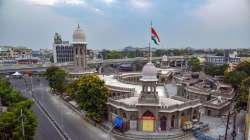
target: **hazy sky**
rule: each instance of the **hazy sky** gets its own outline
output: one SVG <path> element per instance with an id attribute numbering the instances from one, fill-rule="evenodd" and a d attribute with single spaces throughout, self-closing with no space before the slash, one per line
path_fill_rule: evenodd
<path id="1" fill-rule="evenodd" d="M 72 41 L 72 33 L 79 23 L 86 34 L 88 44 L 88 48 L 99 49 L 119 49 L 131 45 L 137 47 L 143 47 L 147 45 L 150 37 L 149 28 L 151 19 L 154 26 L 159 33 L 161 41 L 160 48 L 183 48 L 189 46 L 193 48 L 250 48 L 250 0 L 0 0 L 0 45 L 15 45 L 26 46 L 33 49 L 46 48 L 52 48 L 53 38 L 55 32 L 61 33 L 63 40 L 67 40 Z"/>

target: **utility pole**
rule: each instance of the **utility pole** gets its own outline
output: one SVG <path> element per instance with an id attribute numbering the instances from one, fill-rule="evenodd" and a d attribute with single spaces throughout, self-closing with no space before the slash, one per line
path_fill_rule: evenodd
<path id="1" fill-rule="evenodd" d="M 22 134 L 24 138 L 25 136 L 24 124 L 23 117 L 24 119 L 22 110 L 21 108 L 21 120 L 22 130 Z"/>
<path id="2" fill-rule="evenodd" d="M 229 110 L 227 117 L 227 122 L 226 129 L 225 133 L 224 140 L 227 140 L 227 136 L 229 124 L 230 116 L 230 112 Z"/>

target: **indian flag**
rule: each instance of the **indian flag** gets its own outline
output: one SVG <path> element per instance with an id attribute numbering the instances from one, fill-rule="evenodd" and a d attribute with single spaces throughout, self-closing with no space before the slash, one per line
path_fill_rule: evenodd
<path id="1" fill-rule="evenodd" d="M 160 41 L 159 37 L 157 33 L 153 27 L 151 27 L 151 38 L 153 42 L 157 45 L 159 45 Z"/>

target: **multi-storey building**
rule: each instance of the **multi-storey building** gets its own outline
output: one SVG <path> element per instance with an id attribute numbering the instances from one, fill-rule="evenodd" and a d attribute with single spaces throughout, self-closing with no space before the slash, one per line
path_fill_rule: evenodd
<path id="1" fill-rule="evenodd" d="M 86 69 L 87 50 L 86 46 L 87 46 L 86 38 L 84 33 L 80 27 L 79 24 L 77 28 L 73 33 L 73 41 L 70 45 L 69 41 L 63 41 L 61 37 L 58 33 L 55 33 L 54 40 L 53 49 L 53 53 L 54 63 L 70 63 L 70 62 L 74 63 L 74 64 L 78 71 L 81 70 L 81 71 Z"/>
<path id="2" fill-rule="evenodd" d="M 0 48 L 0 64 L 16 64 L 18 63 L 19 65 L 20 60 L 24 61 L 27 61 L 26 65 L 27 63 L 32 62 L 30 61 L 31 60 L 35 59 L 32 56 L 32 49 L 31 49 L 24 47 L 15 47 L 7 46 L 3 46 L 1 47 Z"/>
<path id="3" fill-rule="evenodd" d="M 69 43 L 69 41 L 63 41 L 61 37 L 58 33 L 55 33 L 53 47 L 53 55 L 54 63 L 64 63 L 73 62 L 73 48 Z"/>
<path id="4" fill-rule="evenodd" d="M 240 61 L 240 57 L 237 57 L 237 53 L 235 52 L 234 52 L 230 54 L 229 53 L 228 51 L 225 51 L 225 55 L 223 56 L 215 56 L 209 55 L 211 56 L 205 56 L 205 63 L 211 63 L 216 65 L 220 65 L 232 63 L 239 63 Z"/>

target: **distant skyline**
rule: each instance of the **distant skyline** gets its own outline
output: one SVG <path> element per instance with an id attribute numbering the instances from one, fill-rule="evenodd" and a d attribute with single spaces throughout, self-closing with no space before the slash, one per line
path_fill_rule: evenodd
<path id="1" fill-rule="evenodd" d="M 52 48 L 54 33 L 57 32 L 62 35 L 62 39 L 68 41 L 72 42 L 72 34 L 78 23 L 85 32 L 88 44 L 87 48 L 94 49 L 120 49 L 127 46 L 140 47 L 144 47 L 148 45 L 150 35 L 149 28 L 151 19 L 161 39 L 161 43 L 158 48 L 180 48 L 191 47 L 196 49 L 201 48 L 250 48 L 250 0 L 0 0 L 0 45 L 26 46 L 33 49 L 46 48 Z"/>

